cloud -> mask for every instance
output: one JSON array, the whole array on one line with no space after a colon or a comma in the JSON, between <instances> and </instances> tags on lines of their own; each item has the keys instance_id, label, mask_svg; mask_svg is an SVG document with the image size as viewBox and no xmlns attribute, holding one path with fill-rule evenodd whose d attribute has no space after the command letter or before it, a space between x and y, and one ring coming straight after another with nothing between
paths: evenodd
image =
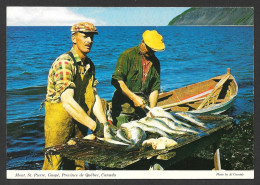
<instances>
[{"instance_id":1,"label":"cloud","mask_svg":"<svg viewBox=\"0 0 260 185\"><path fill-rule=\"evenodd\" d=\"M91 22L92 23L96 25L98 24L96 20L92 18L88 18L84 16L75 13L69 10L68 8L64 7L7 7L7 26L70 26L78 22L85 21ZM102 21L101 25L105 24Z\"/></svg>"}]
</instances>

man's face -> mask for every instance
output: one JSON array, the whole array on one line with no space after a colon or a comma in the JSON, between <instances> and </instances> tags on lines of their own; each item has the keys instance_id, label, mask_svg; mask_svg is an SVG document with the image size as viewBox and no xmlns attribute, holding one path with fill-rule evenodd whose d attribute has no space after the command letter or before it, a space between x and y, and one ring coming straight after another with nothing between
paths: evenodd
<instances>
[{"instance_id":1,"label":"man's face","mask_svg":"<svg viewBox=\"0 0 260 185\"><path fill-rule=\"evenodd\" d=\"M142 43L141 51L144 56L148 58L154 56L154 54L155 52L148 46L143 42Z\"/></svg>"},{"instance_id":2,"label":"man's face","mask_svg":"<svg viewBox=\"0 0 260 185\"><path fill-rule=\"evenodd\" d=\"M93 33L86 33L79 32L75 33L72 37L72 40L74 44L76 44L77 49L83 53L85 53L85 54L90 52L91 48L93 43L94 35Z\"/></svg>"},{"instance_id":3,"label":"man's face","mask_svg":"<svg viewBox=\"0 0 260 185\"><path fill-rule=\"evenodd\" d=\"M146 56L147 54L149 58L150 57L154 56L154 52L155 53L149 46L145 45L146 47L146 51L147 49Z\"/></svg>"}]
</instances>

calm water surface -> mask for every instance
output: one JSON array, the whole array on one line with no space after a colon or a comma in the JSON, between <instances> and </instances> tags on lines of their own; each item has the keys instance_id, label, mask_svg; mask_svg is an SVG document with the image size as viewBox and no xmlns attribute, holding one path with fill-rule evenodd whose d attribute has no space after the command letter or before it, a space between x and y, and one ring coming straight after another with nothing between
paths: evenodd
<instances>
[{"instance_id":1,"label":"calm water surface","mask_svg":"<svg viewBox=\"0 0 260 185\"><path fill-rule=\"evenodd\" d=\"M226 73L226 68L231 68L232 75L236 78L239 88L239 92L234 105L228 113L230 115L235 117L245 112L253 114L253 76L254 68L253 57L254 53L253 46L253 27L167 27L98 27L99 34L94 37L94 44L91 51L88 55L96 65L96 76L100 83L98 86L98 94L107 100L111 99L114 88L110 83L111 78L117 59L121 52L140 43L142 33L147 29L155 29L163 35L166 48L165 52L157 52L156 55L161 62L161 85L164 91L168 91L201 81L206 80L212 77ZM41 169L43 160L44 136L43 128L44 118L44 109L39 110L40 104L45 98L48 71L55 58L67 51L71 48L70 34L69 27L7 27L7 124L7 169Z\"/></svg>"}]
</instances>

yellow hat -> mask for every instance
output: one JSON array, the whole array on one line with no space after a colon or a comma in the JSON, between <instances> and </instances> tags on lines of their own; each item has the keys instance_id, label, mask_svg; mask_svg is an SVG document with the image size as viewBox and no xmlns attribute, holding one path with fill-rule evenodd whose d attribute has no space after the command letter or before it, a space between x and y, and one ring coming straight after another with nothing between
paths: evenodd
<instances>
[{"instance_id":1,"label":"yellow hat","mask_svg":"<svg viewBox=\"0 0 260 185\"><path fill-rule=\"evenodd\" d=\"M163 37L155 30L146 30L143 34L142 36L144 41L146 45L150 47L153 51L164 51L165 49L165 45L163 41Z\"/></svg>"}]
</instances>

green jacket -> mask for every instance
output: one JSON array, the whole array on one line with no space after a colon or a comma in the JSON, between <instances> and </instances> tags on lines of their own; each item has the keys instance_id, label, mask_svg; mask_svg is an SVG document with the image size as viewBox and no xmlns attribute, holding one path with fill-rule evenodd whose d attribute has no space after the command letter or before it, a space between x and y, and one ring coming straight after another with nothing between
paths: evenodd
<instances>
[{"instance_id":1,"label":"green jacket","mask_svg":"<svg viewBox=\"0 0 260 185\"><path fill-rule=\"evenodd\" d=\"M141 92L149 96L151 92L155 91L160 89L160 64L159 60L155 56L151 59L152 65L149 71L145 82L142 85L142 63L140 51L140 47L138 44L138 46L128 49L121 54L118 59L115 70L114 74L112 76L112 83L118 90L118 88L115 81L121 80L124 81L128 88L133 92Z\"/></svg>"}]
</instances>

